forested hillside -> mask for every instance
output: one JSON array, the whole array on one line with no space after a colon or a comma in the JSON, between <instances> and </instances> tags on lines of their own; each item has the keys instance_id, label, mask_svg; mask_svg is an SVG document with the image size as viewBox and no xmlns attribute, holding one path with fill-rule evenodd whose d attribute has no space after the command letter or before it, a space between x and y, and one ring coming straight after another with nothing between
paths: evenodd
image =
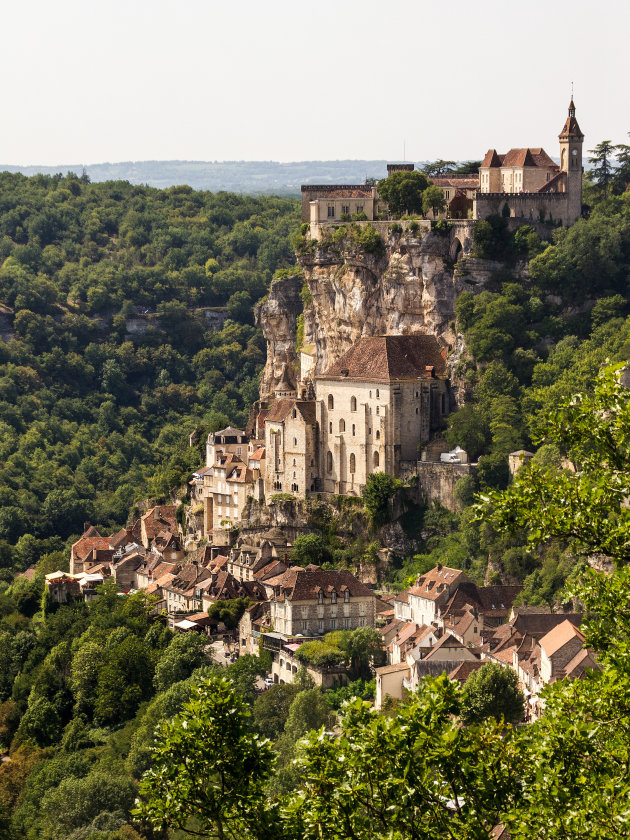
<instances>
[{"instance_id":1,"label":"forested hillside","mask_svg":"<svg viewBox=\"0 0 630 840\"><path fill-rule=\"evenodd\" d=\"M580 560L567 542L553 541L534 552L528 544L525 531L498 535L487 523L477 521L472 508L474 492L507 487L509 476L507 454L523 448L535 452L534 463L552 466L561 463L562 454L553 443L539 444L540 422L554 410L560 400L592 385L603 362L630 359L629 279L630 273L630 193L603 199L593 189L591 214L568 229L556 229L550 243L542 241L527 225L510 234L505 219L498 217L479 223L475 232L475 252L482 257L501 261L502 266L495 276L495 291L462 294L457 303L458 322L466 340L467 354L460 362L459 374L468 381L473 399L450 418L447 439L452 446L461 445L479 465L476 481L468 476L455 489L463 510L459 515L438 508L421 512L422 552L403 564L396 577L400 585L439 562L466 570L480 581L524 582L523 603L556 603L568 577L579 568ZM523 273L523 254L529 255L527 282L515 279Z\"/></svg>"},{"instance_id":2,"label":"forested hillside","mask_svg":"<svg viewBox=\"0 0 630 840\"><path fill-rule=\"evenodd\" d=\"M184 186L161 191L120 182L93 184L74 175L31 177L5 173L0 175L0 405L0 573L10 580L12 568L23 569L42 554L59 548L89 520L110 529L124 524L137 497L163 496L200 462L201 448L188 449L187 435L198 427L200 444L205 430L244 421L258 388L258 373L264 361L264 341L253 323L252 305L265 294L275 270L294 263L289 238L298 221L298 203L290 199L256 198L199 192ZM225 322L213 329L208 313Z\"/></svg>"}]
</instances>

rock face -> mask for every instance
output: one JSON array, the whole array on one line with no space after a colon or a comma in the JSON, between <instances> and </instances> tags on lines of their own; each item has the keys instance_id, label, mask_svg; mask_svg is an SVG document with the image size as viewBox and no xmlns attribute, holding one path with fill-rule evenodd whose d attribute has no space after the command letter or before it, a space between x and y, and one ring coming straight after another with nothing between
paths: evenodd
<instances>
[{"instance_id":1,"label":"rock face","mask_svg":"<svg viewBox=\"0 0 630 840\"><path fill-rule=\"evenodd\" d=\"M266 364L261 378L260 397L263 401L273 399L275 387L285 378L292 387L296 385L297 360L295 347L296 339L296 320L302 311L303 305L300 295L304 280L301 274L296 274L273 282L268 297L256 306L255 313L256 325L261 327L267 343L267 351Z\"/></svg>"},{"instance_id":2,"label":"rock face","mask_svg":"<svg viewBox=\"0 0 630 840\"><path fill-rule=\"evenodd\" d=\"M463 252L454 231L443 237L425 229L415 234L385 233L383 248L373 253L365 252L351 237L338 241L329 236L317 244L311 243L298 257L311 298L304 306L299 293L304 281L296 276L273 284L266 302L258 308L257 317L267 340L267 362L261 382L261 399L268 399L283 376L285 365L297 366L295 350L297 315L304 312L304 343L316 345L315 374L323 372L362 336L390 334L434 334L447 354L452 382L458 392L455 370L463 349L463 337L455 332L455 301L466 290L477 292L492 286L492 274L499 265L465 257L454 262Z\"/></svg>"}]
</instances>

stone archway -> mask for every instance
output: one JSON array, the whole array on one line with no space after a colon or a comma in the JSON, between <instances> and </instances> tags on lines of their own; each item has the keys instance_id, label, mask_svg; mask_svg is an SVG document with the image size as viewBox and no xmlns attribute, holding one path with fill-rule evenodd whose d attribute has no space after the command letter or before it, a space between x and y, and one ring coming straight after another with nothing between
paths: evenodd
<instances>
[{"instance_id":1,"label":"stone archway","mask_svg":"<svg viewBox=\"0 0 630 840\"><path fill-rule=\"evenodd\" d=\"M452 242L450 247L450 251L449 255L452 262L454 263L461 259L463 255L463 247L461 242L459 238L455 236Z\"/></svg>"}]
</instances>

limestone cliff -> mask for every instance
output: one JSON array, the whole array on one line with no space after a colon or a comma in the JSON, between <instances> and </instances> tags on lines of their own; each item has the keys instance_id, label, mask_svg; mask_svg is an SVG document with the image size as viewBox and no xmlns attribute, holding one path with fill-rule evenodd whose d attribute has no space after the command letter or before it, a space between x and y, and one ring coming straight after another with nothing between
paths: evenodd
<instances>
[{"instance_id":1,"label":"limestone cliff","mask_svg":"<svg viewBox=\"0 0 630 840\"><path fill-rule=\"evenodd\" d=\"M289 378L289 384L295 386L296 382L297 362L295 346L296 342L296 321L304 306L300 294L304 280L301 274L297 273L274 281L271 286L269 294L266 299L257 305L254 313L257 326L261 327L267 343L266 364L261 378L260 391L260 399L265 401L273 398L275 387L285 378Z\"/></svg>"},{"instance_id":2,"label":"limestone cliff","mask_svg":"<svg viewBox=\"0 0 630 840\"><path fill-rule=\"evenodd\" d=\"M455 332L455 301L466 290L479 291L492 285L492 274L499 265L466 257L471 240L461 224L443 236L422 228L414 234L392 232L389 225L380 225L383 246L370 253L360 246L355 237L342 237L327 229L319 242L306 242L298 257L310 295L304 306L304 343L316 345L315 374L323 372L363 335L432 333L446 352L458 402L465 398L454 372L463 352L463 338ZM285 364L295 364L296 319L303 306L299 293L303 278L293 277L273 284L267 300L258 310L259 322L267 340L267 361L261 384L261 399L268 399L282 376Z\"/></svg>"}]
</instances>

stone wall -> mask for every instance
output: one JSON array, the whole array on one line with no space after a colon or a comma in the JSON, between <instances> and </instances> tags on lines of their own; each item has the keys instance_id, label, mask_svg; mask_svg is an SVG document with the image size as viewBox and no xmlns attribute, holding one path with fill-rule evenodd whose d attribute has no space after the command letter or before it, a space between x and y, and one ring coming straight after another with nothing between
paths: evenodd
<instances>
[{"instance_id":1,"label":"stone wall","mask_svg":"<svg viewBox=\"0 0 630 840\"><path fill-rule=\"evenodd\" d=\"M417 461L418 489L419 494L428 504L437 501L449 510L456 511L459 507L454 497L455 484L464 476L474 474L475 467L470 464L452 464L437 462L429 462Z\"/></svg>"},{"instance_id":2,"label":"stone wall","mask_svg":"<svg viewBox=\"0 0 630 840\"><path fill-rule=\"evenodd\" d=\"M475 200L473 214L476 219L484 219L491 215L502 215L505 205L509 207L511 217L519 219L524 223L551 220L567 225L571 224L576 220L569 217L568 193L522 193L518 194L502 193L478 193Z\"/></svg>"}]
</instances>

